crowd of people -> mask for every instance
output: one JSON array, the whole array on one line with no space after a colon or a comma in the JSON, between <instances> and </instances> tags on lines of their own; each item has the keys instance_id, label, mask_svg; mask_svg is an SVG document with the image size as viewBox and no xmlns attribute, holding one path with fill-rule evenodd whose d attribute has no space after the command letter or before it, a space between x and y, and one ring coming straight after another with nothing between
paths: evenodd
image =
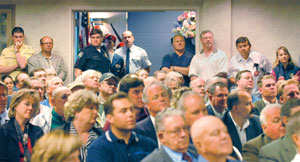
<instances>
[{"instance_id":1,"label":"crowd of people","mask_svg":"<svg viewBox=\"0 0 300 162\"><path fill-rule=\"evenodd\" d=\"M90 33L91 44L80 51L74 67L76 79L69 84L65 84L67 73L63 58L52 53L53 39L47 35L40 39L41 51L35 55L32 47L24 44L24 30L20 27L15 27L12 31L13 44L2 51L0 57L0 162L138 162L164 161L169 162L236 162L240 161L255 162L285 162L289 161L296 162L300 159L300 96L299 88L300 68L293 62L287 47L281 46L275 51L276 59L273 65L264 55L252 50L250 40L246 37L239 37L236 41L237 54L229 60L224 52L215 46L213 33L209 30L201 31L200 38L203 49L195 55L185 52L185 38L178 34L171 38L173 52L163 57L160 70L155 71L152 77L150 73L151 61L143 48L134 45L134 34L130 31L123 31L122 42L115 50L116 37L109 34L104 35L100 29L93 29Z\"/></svg>"}]
</instances>

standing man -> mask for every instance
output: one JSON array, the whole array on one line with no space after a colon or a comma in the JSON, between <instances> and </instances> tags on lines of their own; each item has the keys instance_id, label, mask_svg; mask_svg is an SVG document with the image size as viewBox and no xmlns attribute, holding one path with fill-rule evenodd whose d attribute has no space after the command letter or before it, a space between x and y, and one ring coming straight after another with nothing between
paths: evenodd
<instances>
[{"instance_id":1,"label":"standing man","mask_svg":"<svg viewBox=\"0 0 300 162\"><path fill-rule=\"evenodd\" d=\"M146 69L149 73L150 71L150 67L152 64L149 59L147 54L145 50L139 47L134 45L133 43L135 39L133 33L130 31L124 31L122 35L122 40L124 44L124 47L120 48L115 51L115 53L123 57L125 64L125 74L134 73L141 69Z\"/></svg>"},{"instance_id":2,"label":"standing man","mask_svg":"<svg viewBox=\"0 0 300 162\"><path fill-rule=\"evenodd\" d=\"M109 72L109 71L111 64L110 60L108 56L105 56L105 53L101 47L101 43L103 38L103 34L101 30L97 29L93 29L90 34L91 44L83 49L78 55L78 58L75 64L75 77L77 77L84 71L91 69L103 73Z\"/></svg>"},{"instance_id":3,"label":"standing man","mask_svg":"<svg viewBox=\"0 0 300 162\"><path fill-rule=\"evenodd\" d=\"M15 81L16 76L21 72L27 72L27 62L28 58L32 56L34 52L33 48L29 46L24 44L24 30L20 27L14 27L12 31L12 34L11 39L13 40L14 44L9 47L5 48L2 52L0 56L0 75L5 74L9 74Z\"/></svg>"},{"instance_id":4,"label":"standing man","mask_svg":"<svg viewBox=\"0 0 300 162\"><path fill-rule=\"evenodd\" d=\"M110 124L110 130L105 132L105 134L100 137L91 144L88 150L87 162L125 162L138 162L148 155L154 150L156 146L153 140L147 137L137 134L133 130L136 125L135 112L133 104L125 93L121 92L111 96L104 104L104 108L107 120Z\"/></svg>"},{"instance_id":5,"label":"standing man","mask_svg":"<svg viewBox=\"0 0 300 162\"><path fill-rule=\"evenodd\" d=\"M266 105L277 103L278 103L278 101L276 97L277 95L277 90L275 78L271 75L264 75L266 76L262 76L258 81L258 83L259 91L262 97L263 98L253 104L255 105L255 107L258 111L260 113Z\"/></svg>"},{"instance_id":6,"label":"standing man","mask_svg":"<svg viewBox=\"0 0 300 162\"><path fill-rule=\"evenodd\" d=\"M174 71L178 72L182 74L184 79L184 85L187 86L189 85L189 78L188 76L190 63L193 57L193 55L186 52L185 51L185 40L183 36L181 35L176 35L171 38L171 42L174 52L170 54L168 54L163 57L161 69L168 72L173 71Z\"/></svg>"},{"instance_id":7,"label":"standing man","mask_svg":"<svg viewBox=\"0 0 300 162\"><path fill-rule=\"evenodd\" d=\"M227 72L228 70L228 60L226 54L222 51L216 48L214 44L214 38L213 34L210 30L206 30L201 32L200 36L200 40L203 48L200 54L196 54L193 58L191 62L189 74L188 74L191 79L192 80L197 77L201 78L206 81L209 78L219 73L220 72Z\"/></svg>"},{"instance_id":8,"label":"standing man","mask_svg":"<svg viewBox=\"0 0 300 162\"><path fill-rule=\"evenodd\" d=\"M236 48L239 53L232 57L230 61L229 66L228 73L229 71L230 81L231 83L235 83L235 77L238 72L244 70L249 70L252 74L254 77L254 88L252 92L256 97L259 97L259 93L258 88L256 83L257 83L259 77L268 74L270 74L272 70L272 65L268 59L263 55L255 51L251 51L251 44L248 38L246 37L239 37L236 41Z\"/></svg>"},{"instance_id":9,"label":"standing man","mask_svg":"<svg viewBox=\"0 0 300 162\"><path fill-rule=\"evenodd\" d=\"M228 109L229 111L225 113L225 114L222 120L227 127L228 131L231 137L233 145L241 152L242 152L242 147L247 141L256 137L262 133L262 128L261 128L259 120L257 116L253 116L252 112L254 107L252 103L251 95L247 92L243 91L236 91L234 92L229 94L227 101Z\"/></svg>"},{"instance_id":10,"label":"standing man","mask_svg":"<svg viewBox=\"0 0 300 162\"><path fill-rule=\"evenodd\" d=\"M53 44L53 40L52 38L48 36L45 36L41 38L40 41L41 52L35 55L31 56L28 60L28 73L37 68L41 68L46 69L51 68L55 70L57 74L63 81L66 79L67 73L66 67L65 67L63 58L57 55L53 54L52 55Z\"/></svg>"}]
</instances>

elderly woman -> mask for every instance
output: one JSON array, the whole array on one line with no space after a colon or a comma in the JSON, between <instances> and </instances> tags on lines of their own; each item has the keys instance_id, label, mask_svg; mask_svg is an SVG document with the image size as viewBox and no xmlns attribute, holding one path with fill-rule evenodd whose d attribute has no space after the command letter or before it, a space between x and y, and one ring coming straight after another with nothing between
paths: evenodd
<instances>
[{"instance_id":1,"label":"elderly woman","mask_svg":"<svg viewBox=\"0 0 300 162\"><path fill-rule=\"evenodd\" d=\"M33 149L33 153L32 157L31 162L79 162L79 150L82 145L82 143L79 137L75 135L72 135L61 130L55 130L45 135L37 141L37 142Z\"/></svg>"},{"instance_id":2,"label":"elderly woman","mask_svg":"<svg viewBox=\"0 0 300 162\"><path fill-rule=\"evenodd\" d=\"M65 120L70 123L64 126L64 130L67 132L70 132L70 134L76 134L80 137L83 142L83 144L80 150L80 162L86 162L87 150L91 143L99 136L103 133L102 129L97 126L96 120L98 116L98 108L100 103L95 93L91 91L87 90L79 90L74 93L70 95L67 101L64 106L64 114Z\"/></svg>"},{"instance_id":3,"label":"elderly woman","mask_svg":"<svg viewBox=\"0 0 300 162\"><path fill-rule=\"evenodd\" d=\"M292 79L296 81L300 81L300 68L293 63L291 56L287 48L283 46L280 46L276 51L276 59L273 65L273 69L271 74L272 74L277 81L280 80L285 80Z\"/></svg>"},{"instance_id":4,"label":"elderly woman","mask_svg":"<svg viewBox=\"0 0 300 162\"><path fill-rule=\"evenodd\" d=\"M32 153L32 148L38 139L43 135L43 131L40 127L34 126L29 123L30 120L39 108L39 97L38 93L33 90L26 89L22 89L17 92L13 97L11 101L9 113L10 120L0 128L0 162L17 162L22 161L26 162L29 161Z\"/></svg>"}]
</instances>

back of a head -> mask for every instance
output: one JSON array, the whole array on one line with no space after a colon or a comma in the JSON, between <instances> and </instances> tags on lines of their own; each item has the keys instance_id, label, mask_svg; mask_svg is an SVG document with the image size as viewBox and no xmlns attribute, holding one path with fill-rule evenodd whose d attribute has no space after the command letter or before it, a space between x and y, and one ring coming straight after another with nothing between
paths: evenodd
<instances>
[{"instance_id":1,"label":"back of a head","mask_svg":"<svg viewBox=\"0 0 300 162\"><path fill-rule=\"evenodd\" d=\"M282 119L285 115L285 117L289 117L294 114L296 109L294 110L292 109L297 108L298 112L300 110L300 99L292 99L290 100L289 100L282 105L281 111L280 115ZM299 110L298 109L299 106ZM293 110L293 114L292 112Z\"/></svg>"},{"instance_id":2,"label":"back of a head","mask_svg":"<svg viewBox=\"0 0 300 162\"><path fill-rule=\"evenodd\" d=\"M290 136L294 135L292 134L297 134L295 135L300 136L300 113L299 111L297 112L290 117L287 123L286 130L287 128L287 134Z\"/></svg>"},{"instance_id":3,"label":"back of a head","mask_svg":"<svg viewBox=\"0 0 300 162\"><path fill-rule=\"evenodd\" d=\"M61 162L67 159L73 152L78 151L82 145L81 138L80 140L79 136L73 135L66 133L62 130L55 130L43 136L38 140L33 148L33 153L31 158L31 162Z\"/></svg>"}]
</instances>

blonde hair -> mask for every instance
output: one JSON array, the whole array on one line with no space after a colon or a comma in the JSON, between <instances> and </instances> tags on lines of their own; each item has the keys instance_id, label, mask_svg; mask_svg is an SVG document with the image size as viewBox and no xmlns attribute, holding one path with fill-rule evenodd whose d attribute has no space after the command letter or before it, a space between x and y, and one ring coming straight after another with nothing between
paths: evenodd
<instances>
[{"instance_id":1,"label":"blonde hair","mask_svg":"<svg viewBox=\"0 0 300 162\"><path fill-rule=\"evenodd\" d=\"M15 108L25 99L32 98L34 101L33 106L32 104L33 110L33 114L37 114L35 113L39 110L40 102L40 97L38 93L34 90L30 89L22 89L18 91L17 91L15 95L14 94L11 100L10 107L8 114L9 118L15 118L16 110Z\"/></svg>"},{"instance_id":2,"label":"blonde hair","mask_svg":"<svg viewBox=\"0 0 300 162\"><path fill-rule=\"evenodd\" d=\"M75 117L75 113L80 112L84 106L94 104L98 107L100 103L100 102L97 97L97 95L93 92L88 90L82 89L83 90L79 90L73 93L68 97L68 101L65 103L64 108L64 116L67 122L69 122L73 121Z\"/></svg>"},{"instance_id":3,"label":"blonde hair","mask_svg":"<svg viewBox=\"0 0 300 162\"><path fill-rule=\"evenodd\" d=\"M33 148L33 152L31 160L31 162L60 162L66 159L69 155L78 150L79 150L82 145L81 139L76 135L73 135L66 133L62 130L55 130L43 136L38 140Z\"/></svg>"},{"instance_id":4,"label":"blonde hair","mask_svg":"<svg viewBox=\"0 0 300 162\"><path fill-rule=\"evenodd\" d=\"M280 46L276 51L276 59L273 64L273 68L276 68L274 67L278 66L279 62L278 57L279 51L282 50L288 54L289 56L288 64L294 64L292 60L291 56L287 48L283 46Z\"/></svg>"},{"instance_id":5,"label":"blonde hair","mask_svg":"<svg viewBox=\"0 0 300 162\"><path fill-rule=\"evenodd\" d=\"M278 88L278 93L277 94L278 96L282 96L284 92L284 88L288 85L294 84L298 86L299 86L299 83L296 81L292 79L288 79L290 80L286 80L281 83Z\"/></svg>"}]
</instances>

